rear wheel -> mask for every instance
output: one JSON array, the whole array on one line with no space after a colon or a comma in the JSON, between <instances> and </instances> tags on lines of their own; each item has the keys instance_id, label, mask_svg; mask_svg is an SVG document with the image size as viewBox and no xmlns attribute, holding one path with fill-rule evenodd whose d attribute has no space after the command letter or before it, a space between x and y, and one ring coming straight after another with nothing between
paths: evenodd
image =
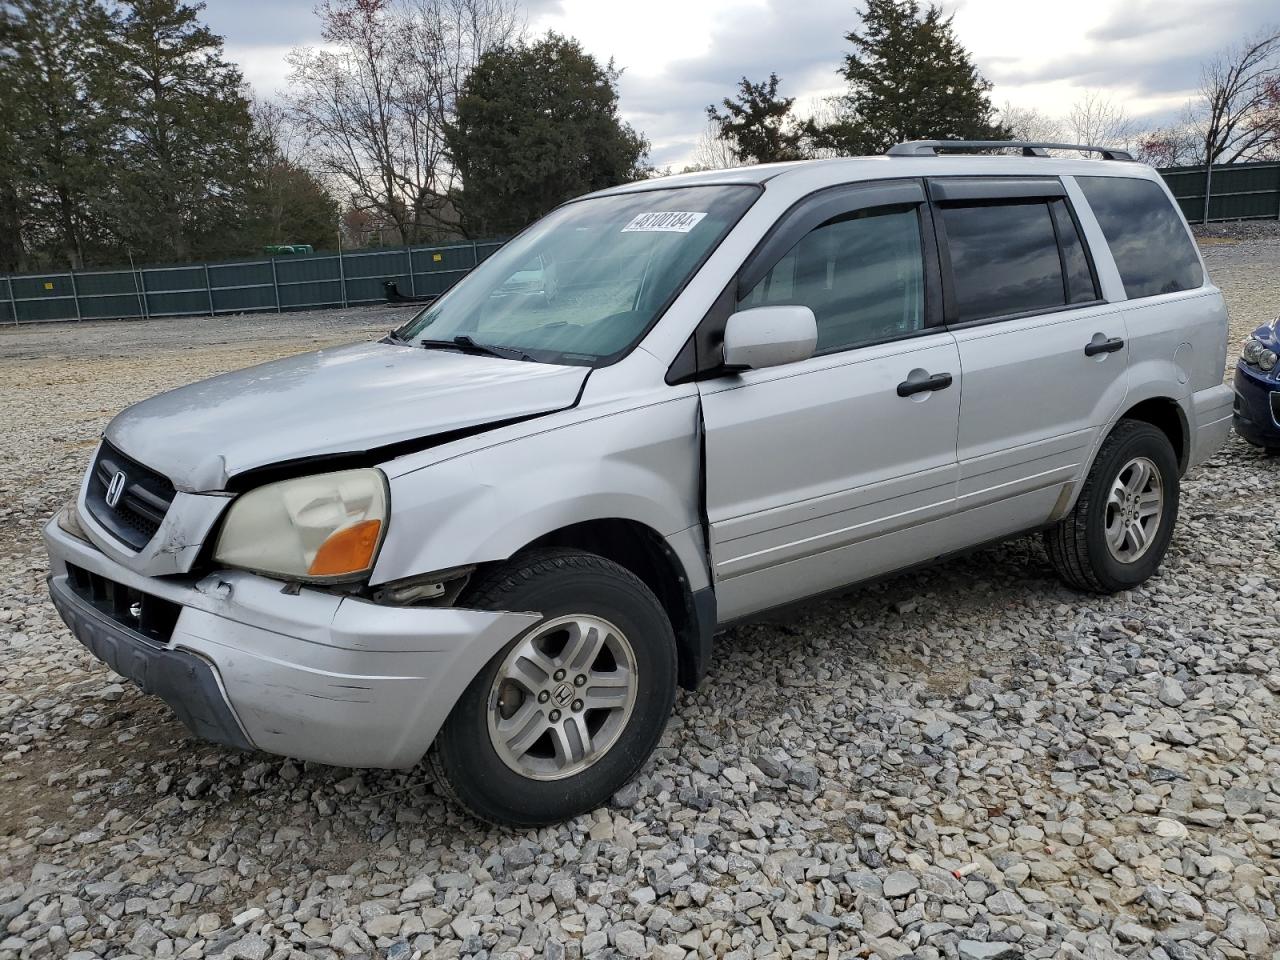
<instances>
[{"instance_id":1,"label":"rear wheel","mask_svg":"<svg viewBox=\"0 0 1280 960\"><path fill-rule=\"evenodd\" d=\"M1047 554L1058 575L1070 586L1091 592L1112 593L1138 586L1156 572L1171 540L1178 509L1179 485L1177 458L1165 433L1146 422L1121 421L1103 443L1073 510L1059 523L1044 534Z\"/></svg>"},{"instance_id":2,"label":"rear wheel","mask_svg":"<svg viewBox=\"0 0 1280 960\"><path fill-rule=\"evenodd\" d=\"M675 700L676 654L674 633L662 607L649 589L625 568L595 555L557 549L530 552L473 583L461 603L479 609L539 611L542 619L496 654L465 690L442 729L429 756L438 780L454 800L478 818L518 827L555 823L600 805L633 776L657 744Z\"/></svg>"}]
</instances>

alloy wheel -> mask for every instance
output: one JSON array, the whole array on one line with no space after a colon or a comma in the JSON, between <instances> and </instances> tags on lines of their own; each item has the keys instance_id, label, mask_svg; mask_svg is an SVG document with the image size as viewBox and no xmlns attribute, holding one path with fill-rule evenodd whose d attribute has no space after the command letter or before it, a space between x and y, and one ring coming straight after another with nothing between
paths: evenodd
<instances>
[{"instance_id":1,"label":"alloy wheel","mask_svg":"<svg viewBox=\"0 0 1280 960\"><path fill-rule=\"evenodd\" d=\"M635 656L629 641L619 629L601 618L585 615L559 616L537 627L518 642L505 659L493 682L488 699L488 730L493 747L505 765L526 778L552 781L577 774L604 756L625 728L635 704L637 674Z\"/></svg>"}]
</instances>

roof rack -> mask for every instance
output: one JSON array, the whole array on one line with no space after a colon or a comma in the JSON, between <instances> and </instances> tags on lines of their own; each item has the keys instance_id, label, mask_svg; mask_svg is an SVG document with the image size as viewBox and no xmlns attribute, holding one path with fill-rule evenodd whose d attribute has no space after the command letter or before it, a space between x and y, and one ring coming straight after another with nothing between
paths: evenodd
<instances>
[{"instance_id":1,"label":"roof rack","mask_svg":"<svg viewBox=\"0 0 1280 960\"><path fill-rule=\"evenodd\" d=\"M923 140L900 143L890 148L886 153L890 156L936 156L940 150L1015 149L1020 150L1023 156L1048 157L1047 150L1051 149L1098 153L1105 160L1133 161L1132 153L1123 149L1090 145L1009 140L1005 141L991 140Z\"/></svg>"}]
</instances>

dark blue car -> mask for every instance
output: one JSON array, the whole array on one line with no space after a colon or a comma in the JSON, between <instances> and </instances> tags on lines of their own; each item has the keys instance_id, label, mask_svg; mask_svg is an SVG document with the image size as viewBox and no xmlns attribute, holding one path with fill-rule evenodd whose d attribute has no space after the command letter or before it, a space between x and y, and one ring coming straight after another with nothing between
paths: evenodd
<instances>
[{"instance_id":1,"label":"dark blue car","mask_svg":"<svg viewBox=\"0 0 1280 960\"><path fill-rule=\"evenodd\" d=\"M1234 411L1234 428L1239 435L1251 444L1261 447L1272 453L1280 453L1280 330L1280 317L1255 330L1245 342L1237 366L1234 383L1236 397Z\"/></svg>"}]
</instances>

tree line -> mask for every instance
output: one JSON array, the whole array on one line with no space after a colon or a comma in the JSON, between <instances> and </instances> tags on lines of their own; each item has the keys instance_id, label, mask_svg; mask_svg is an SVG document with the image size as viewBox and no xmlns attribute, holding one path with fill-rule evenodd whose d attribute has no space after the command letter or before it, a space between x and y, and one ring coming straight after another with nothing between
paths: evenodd
<instances>
[{"instance_id":1,"label":"tree line","mask_svg":"<svg viewBox=\"0 0 1280 960\"><path fill-rule=\"evenodd\" d=\"M289 86L279 101L255 102L219 38L199 20L204 4L179 0L0 0L0 271L245 256L271 243L306 243L318 247L413 243L510 234L568 197L645 176L648 143L618 115L618 68L586 54L575 40L553 34L529 40L514 0L322 0L316 9L325 45L291 52Z\"/></svg>"},{"instance_id":2,"label":"tree line","mask_svg":"<svg viewBox=\"0 0 1280 960\"><path fill-rule=\"evenodd\" d=\"M838 71L848 85L846 93L823 101L803 117L792 99L779 94L780 79L775 72L760 82L742 76L736 94L706 108L710 128L699 141L689 170L830 156L877 154L898 142L921 139L1022 140L1129 147L1140 160L1157 165L1224 163L1280 158L1280 27L1266 27L1215 54L1202 68L1198 92L1175 121L1145 127L1128 115L1123 105L1100 91L1091 90L1062 117L1008 103L997 109L990 100L991 83L981 75L954 30L953 21L936 2L923 6L916 0L865 0L860 27L844 36L852 47Z\"/></svg>"},{"instance_id":3,"label":"tree line","mask_svg":"<svg viewBox=\"0 0 1280 960\"><path fill-rule=\"evenodd\" d=\"M0 271L251 256L270 243L393 245L508 235L572 196L658 173L648 162L649 142L619 116L617 65L594 58L569 36L530 37L517 0L318 0L322 45L291 51L287 89L274 101L255 101L219 38L201 22L202 3L179 0L0 0ZM941 6L916 0L865 0L838 71L846 92L799 110L775 72L758 81L742 77L733 95L707 107L708 128L697 144L692 169L806 158L880 153L895 142L916 139L1027 139L1127 145L1153 164L1232 162L1280 155L1280 29L1263 30L1217 55L1203 67L1199 94L1177 121L1146 129L1101 92L1090 92L1064 117L991 100L991 83L980 73Z\"/></svg>"},{"instance_id":4,"label":"tree line","mask_svg":"<svg viewBox=\"0 0 1280 960\"><path fill-rule=\"evenodd\" d=\"M98 0L11 0L0 7L0 271L58 266L75 268L127 260L172 261L233 256L286 236L305 242L320 238L337 217L337 204L316 177L288 151L269 108L254 110L238 69L224 58L221 40L198 21L199 8L173 0L128 0L109 6Z\"/></svg>"}]
</instances>

